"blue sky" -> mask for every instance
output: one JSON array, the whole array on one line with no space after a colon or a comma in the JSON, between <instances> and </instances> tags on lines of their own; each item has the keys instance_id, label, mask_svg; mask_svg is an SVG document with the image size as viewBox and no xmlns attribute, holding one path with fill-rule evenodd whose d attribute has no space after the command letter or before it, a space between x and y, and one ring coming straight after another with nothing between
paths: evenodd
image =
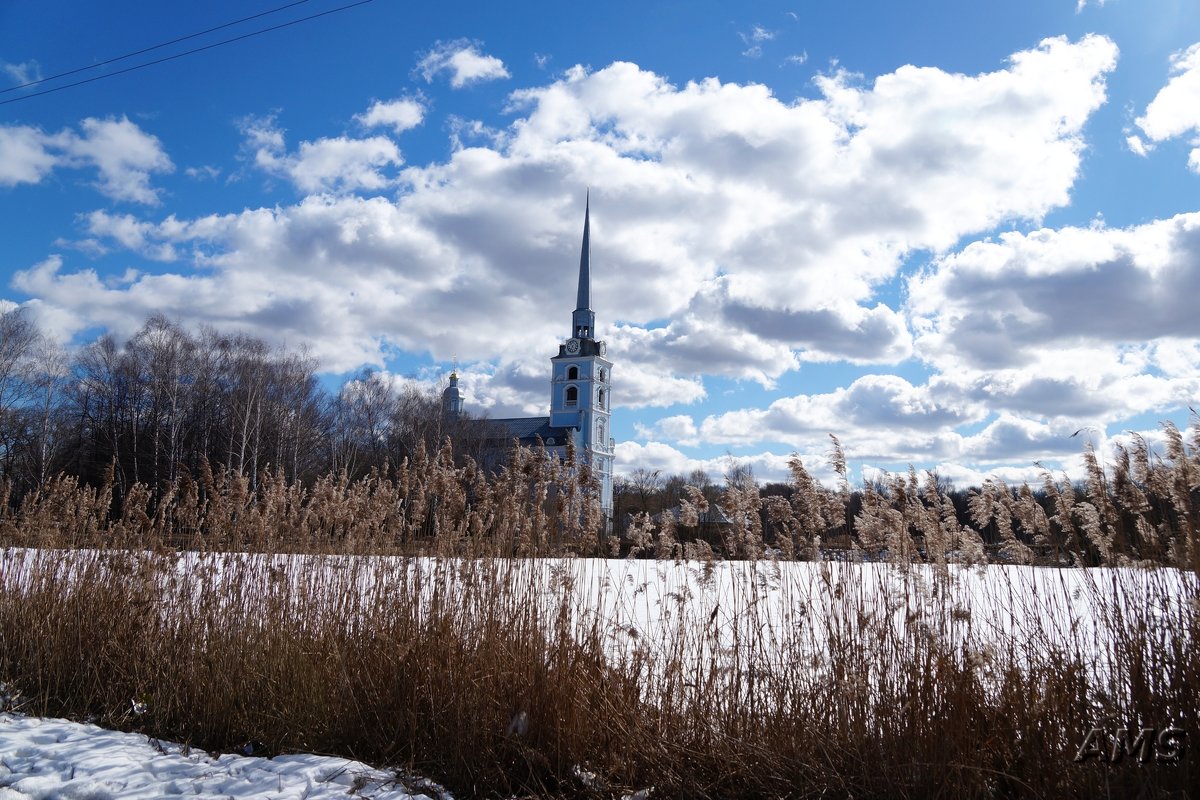
<instances>
[{"instance_id":1,"label":"blue sky","mask_svg":"<svg viewBox=\"0 0 1200 800\"><path fill-rule=\"evenodd\" d=\"M1200 7L1184 0L879 3L875 2L414 4L380 0L123 75L36 97L32 93L343 6L345 2L313 0L142 56L0 95L0 298L27 311L60 340L77 345L105 329L126 337L157 311L190 325L245 330L281 345L310 348L333 380L366 364L436 386L457 356L472 410L495 416L546 413L549 358L569 331L585 189L592 188L594 310L613 359L618 466L720 472L731 456L749 463L761 479L779 477L791 452L821 473L830 432L841 437L857 477L877 469L934 468L962 484L1030 475L1034 461L1075 471L1083 427L1098 447L1169 418L1182 425L1200 401ZM284 5L217 2L171 7L152 2L72 3L48 1L0 6L0 89L92 64Z\"/></svg>"}]
</instances>

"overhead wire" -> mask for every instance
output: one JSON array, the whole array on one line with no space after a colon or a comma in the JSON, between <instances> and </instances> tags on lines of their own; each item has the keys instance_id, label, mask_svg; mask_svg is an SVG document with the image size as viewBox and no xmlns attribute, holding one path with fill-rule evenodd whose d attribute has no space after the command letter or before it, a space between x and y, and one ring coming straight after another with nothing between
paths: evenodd
<instances>
[{"instance_id":1,"label":"overhead wire","mask_svg":"<svg viewBox=\"0 0 1200 800\"><path fill-rule=\"evenodd\" d=\"M167 56L147 62L82 80L0 101L0 105L5 105L60 91L138 70L243 40L322 17L374 2L374 0L358 0L358 1L311 15L189 50Z\"/></svg>"},{"instance_id":2,"label":"overhead wire","mask_svg":"<svg viewBox=\"0 0 1200 800\"><path fill-rule=\"evenodd\" d=\"M38 79L0 90L0 94L11 92L48 82L64 77L104 66L211 33L255 19L273 14L304 3L310 2L310 0L296 0L291 3L201 31L105 60Z\"/></svg>"}]
</instances>

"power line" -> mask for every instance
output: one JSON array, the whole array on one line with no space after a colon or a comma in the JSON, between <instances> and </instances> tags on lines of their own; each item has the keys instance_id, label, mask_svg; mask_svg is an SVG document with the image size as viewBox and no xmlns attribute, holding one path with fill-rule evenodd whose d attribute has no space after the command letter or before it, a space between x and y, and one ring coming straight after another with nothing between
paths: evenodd
<instances>
[{"instance_id":1,"label":"power line","mask_svg":"<svg viewBox=\"0 0 1200 800\"><path fill-rule=\"evenodd\" d=\"M281 11L311 1L309 0L297 0L286 5L214 27L195 33L184 36L159 44L103 61L63 72L54 75L0 90L0 94L8 93L54 80L88 70L97 68L175 44Z\"/></svg>"},{"instance_id":2,"label":"power line","mask_svg":"<svg viewBox=\"0 0 1200 800\"><path fill-rule=\"evenodd\" d=\"M123 69L56 87L1 101L0 106L22 101L138 70L239 41L270 32L374 2L374 0L359 0L352 3L312 15L200 47L189 50Z\"/></svg>"}]
</instances>

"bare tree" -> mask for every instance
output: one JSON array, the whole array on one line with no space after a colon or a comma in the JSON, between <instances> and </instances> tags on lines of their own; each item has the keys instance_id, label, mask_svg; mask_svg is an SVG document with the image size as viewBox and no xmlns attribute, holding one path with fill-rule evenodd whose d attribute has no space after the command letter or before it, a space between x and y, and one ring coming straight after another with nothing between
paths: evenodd
<instances>
[{"instance_id":1,"label":"bare tree","mask_svg":"<svg viewBox=\"0 0 1200 800\"><path fill-rule=\"evenodd\" d=\"M334 438L331 456L333 468L354 477L364 474L373 467L382 467L389 459L389 440L393 433L399 402L390 378L376 371L365 369L344 385L335 403Z\"/></svg>"},{"instance_id":2,"label":"bare tree","mask_svg":"<svg viewBox=\"0 0 1200 800\"><path fill-rule=\"evenodd\" d=\"M31 377L31 387L35 392L30 401L27 426L28 475L36 485L42 485L54 474L61 470L64 465L62 460L66 427L63 423L63 403L61 395L66 386L69 373L69 361L66 351L56 342L43 338L37 350L35 359L37 367Z\"/></svg>"},{"instance_id":3,"label":"bare tree","mask_svg":"<svg viewBox=\"0 0 1200 800\"><path fill-rule=\"evenodd\" d=\"M639 467L632 472L623 482L629 495L634 498L640 511L650 513L658 498L663 486L661 470L655 470Z\"/></svg>"},{"instance_id":4,"label":"bare tree","mask_svg":"<svg viewBox=\"0 0 1200 800\"><path fill-rule=\"evenodd\" d=\"M26 405L37 392L34 384L35 356L43 337L21 307L0 312L0 468L6 476L12 474L17 451L17 443L21 439L25 423L23 418Z\"/></svg>"}]
</instances>

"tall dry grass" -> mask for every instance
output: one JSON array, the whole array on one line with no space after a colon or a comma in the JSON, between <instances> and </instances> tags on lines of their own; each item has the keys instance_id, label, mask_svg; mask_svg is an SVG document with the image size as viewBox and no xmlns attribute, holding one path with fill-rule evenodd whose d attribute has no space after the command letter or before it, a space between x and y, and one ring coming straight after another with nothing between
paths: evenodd
<instances>
[{"instance_id":1,"label":"tall dry grass","mask_svg":"<svg viewBox=\"0 0 1200 800\"><path fill-rule=\"evenodd\" d=\"M301 748L392 764L442 780L461 796L516 794L610 796L652 788L657 797L828 797L1187 796L1197 783L1200 592L1197 577L1197 428L1189 443L1175 430L1165 459L1138 444L1107 473L1091 458L1086 493L1048 476L1042 490L985 485L972 500L973 529L962 525L931 476L897 475L868 491L851 521L848 487L826 492L795 461L791 498L762 498L753 484L728 487L720 506L731 523L721 536L726 562L687 535L707 501L692 491L677 516L637 520L628 543L659 560L618 562L573 557L602 553L615 543L601 538L595 488L586 471L526 449L496 478L455 463L449 448L355 483L330 475L308 490L268 474L253 492L242 475L212 472L130 492L114 518L108 491L56 479L0 519L0 677L8 703L27 713L70 716L226 751L256 741L270 753ZM1089 729L1172 726L1193 737L1179 764L1072 762ZM979 529L998 534L1004 561L1109 565L1066 569L989 564ZM822 540L850 533L853 562L824 562Z\"/></svg>"}]
</instances>

